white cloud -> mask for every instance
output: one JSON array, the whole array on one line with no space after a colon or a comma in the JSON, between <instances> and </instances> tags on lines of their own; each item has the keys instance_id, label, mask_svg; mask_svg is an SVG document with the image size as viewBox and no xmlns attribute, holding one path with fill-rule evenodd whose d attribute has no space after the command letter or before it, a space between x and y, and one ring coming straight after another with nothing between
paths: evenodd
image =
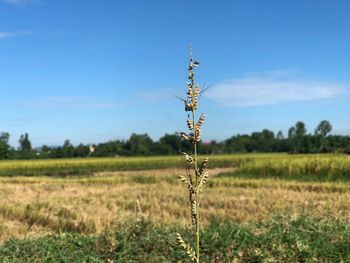
<instances>
[{"instance_id":1,"label":"white cloud","mask_svg":"<svg viewBox=\"0 0 350 263\"><path fill-rule=\"evenodd\" d=\"M55 97L47 97L37 101L27 102L21 104L24 106L38 108L52 108L73 109L109 109L118 107L120 105L114 102L98 101L93 100L90 96L57 96Z\"/></svg>"},{"instance_id":2,"label":"white cloud","mask_svg":"<svg viewBox=\"0 0 350 263\"><path fill-rule=\"evenodd\" d=\"M11 38L20 36L25 35L31 34L31 31L22 31L18 32L0 32L0 39Z\"/></svg>"},{"instance_id":3,"label":"white cloud","mask_svg":"<svg viewBox=\"0 0 350 263\"><path fill-rule=\"evenodd\" d=\"M36 0L0 0L0 2L3 2L11 4L18 5L30 3L32 3Z\"/></svg>"},{"instance_id":4,"label":"white cloud","mask_svg":"<svg viewBox=\"0 0 350 263\"><path fill-rule=\"evenodd\" d=\"M224 106L243 107L268 105L292 102L314 101L333 98L344 93L348 92L348 88L341 84L301 79L294 77L295 70L277 70L279 71L267 72L260 76L246 77L218 83L208 90L205 96Z\"/></svg>"},{"instance_id":5,"label":"white cloud","mask_svg":"<svg viewBox=\"0 0 350 263\"><path fill-rule=\"evenodd\" d=\"M5 32L0 32L0 39L13 37L17 35L15 33Z\"/></svg>"}]
</instances>

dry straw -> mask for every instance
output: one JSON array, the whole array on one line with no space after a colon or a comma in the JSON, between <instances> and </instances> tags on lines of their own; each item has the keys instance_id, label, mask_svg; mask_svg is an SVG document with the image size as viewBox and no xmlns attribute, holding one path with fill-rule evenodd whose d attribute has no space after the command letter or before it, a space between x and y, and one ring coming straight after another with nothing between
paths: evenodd
<instances>
[{"instance_id":1,"label":"dry straw","mask_svg":"<svg viewBox=\"0 0 350 263\"><path fill-rule=\"evenodd\" d=\"M206 170L209 159L206 158L200 162L197 155L198 145L201 139L201 130L205 119L205 115L201 114L197 122L196 115L199 104L199 99L201 94L199 86L195 84L195 70L199 65L198 61L193 60L192 55L192 49L190 46L190 61L188 71L187 95L186 99L182 99L185 105L185 111L188 112L187 126L190 133L180 132L180 137L192 146L193 154L182 152L185 159L191 169L187 169L187 175L180 175L180 180L187 186L189 193L189 198L191 213L191 219L193 226L195 238L195 251L191 246L191 245L185 242L179 234L177 234L177 241L179 245L185 252L191 261L196 262L200 262L200 216L199 212L200 202L200 195L206 182L208 181L209 174Z\"/></svg>"}]
</instances>

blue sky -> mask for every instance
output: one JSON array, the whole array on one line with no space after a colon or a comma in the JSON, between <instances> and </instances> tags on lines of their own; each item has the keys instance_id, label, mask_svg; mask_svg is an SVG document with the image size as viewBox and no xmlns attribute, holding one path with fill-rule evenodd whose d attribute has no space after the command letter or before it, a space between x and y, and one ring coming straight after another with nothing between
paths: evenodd
<instances>
[{"instance_id":1,"label":"blue sky","mask_svg":"<svg viewBox=\"0 0 350 263\"><path fill-rule=\"evenodd\" d=\"M127 139L132 132L147 133L156 140L162 135L185 129L186 116L181 103L174 97L184 95L186 88L186 72L189 42L193 44L194 56L201 61L197 76L198 84L211 86L203 98L200 110L207 113L207 122L203 132L203 140L222 140L238 133L248 133L266 128L276 131L281 130L286 134L289 127L299 120L304 121L310 133L321 120L328 119L333 125L333 133L350 135L350 32L349 1L307 1L303 0L289 1L177 1L55 0L0 0L0 131L11 132L11 143L15 146L21 133L28 132L35 147L42 144L57 145L70 138L73 143L95 143L117 139Z\"/></svg>"}]
</instances>

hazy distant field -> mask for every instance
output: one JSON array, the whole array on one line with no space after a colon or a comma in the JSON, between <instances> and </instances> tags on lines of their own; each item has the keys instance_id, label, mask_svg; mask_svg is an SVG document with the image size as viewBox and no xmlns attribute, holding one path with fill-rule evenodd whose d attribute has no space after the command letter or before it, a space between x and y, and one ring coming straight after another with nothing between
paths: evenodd
<instances>
[{"instance_id":1,"label":"hazy distant field","mask_svg":"<svg viewBox=\"0 0 350 263\"><path fill-rule=\"evenodd\" d=\"M337 179L341 178L347 180L350 176L350 159L349 155L299 155L277 154L228 154L224 155L212 155L210 166L216 168L228 167L239 168L239 172L245 174L255 174L265 176L281 176L283 177L293 175L329 176ZM39 176L43 175L54 176L85 175L92 175L96 172L111 171L119 171L142 170L173 168L183 168L184 164L183 159L179 156L157 156L155 157L130 157L65 159L29 160L18 160L0 161L0 176Z\"/></svg>"},{"instance_id":2,"label":"hazy distant field","mask_svg":"<svg viewBox=\"0 0 350 263\"><path fill-rule=\"evenodd\" d=\"M36 238L46 234L67 232L72 233L91 234L100 233L107 229L116 229L127 222L142 217L159 226L173 226L184 227L188 221L189 214L187 203L186 191L178 179L178 175L185 172L181 167L183 163L180 157L152 157L148 158L113 158L68 160L12 161L0 162L0 237L1 243L11 237L24 238ZM286 213L293 215L307 213L317 218L325 218L329 216L344 223L349 223L350 207L350 158L345 155L307 155L245 154L243 155L218 155L214 157L212 175L202 202L202 217L206 225L214 217L233 223L263 222L275 214ZM75 176L58 176L63 174Z\"/></svg>"}]
</instances>

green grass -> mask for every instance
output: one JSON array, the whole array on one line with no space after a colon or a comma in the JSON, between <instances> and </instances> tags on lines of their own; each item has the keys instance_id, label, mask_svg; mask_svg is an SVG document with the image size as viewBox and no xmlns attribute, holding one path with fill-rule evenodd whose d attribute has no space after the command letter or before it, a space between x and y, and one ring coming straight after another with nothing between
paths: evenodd
<instances>
[{"instance_id":1,"label":"green grass","mask_svg":"<svg viewBox=\"0 0 350 263\"><path fill-rule=\"evenodd\" d=\"M33 176L48 175L57 176L91 174L95 172L108 171L148 170L153 169L178 168L183 168L184 163L182 158L178 156L158 156L154 157L127 157L105 158L86 158L64 159L29 160L12 160L0 161L0 176L14 176L18 175ZM275 156L274 154L263 154L253 155L244 154L240 155L218 155L213 157L212 161L212 165L217 168L220 167L238 167L243 163L254 159L255 158L265 158Z\"/></svg>"},{"instance_id":2,"label":"green grass","mask_svg":"<svg viewBox=\"0 0 350 263\"><path fill-rule=\"evenodd\" d=\"M106 158L87 158L65 159L30 160L18 160L0 161L0 176L9 176L20 175L29 176L52 175L56 176L88 174L103 171L116 171L139 170L174 168L183 168L183 160L178 156L170 156L166 157L128 157ZM264 159L272 155L265 155L262 154L258 155L218 155L213 158L212 166L217 167L238 167L245 162L249 162L259 158Z\"/></svg>"},{"instance_id":3,"label":"green grass","mask_svg":"<svg viewBox=\"0 0 350 263\"><path fill-rule=\"evenodd\" d=\"M297 216L280 214L262 223L249 223L241 225L215 220L202 231L202 261L207 262L231 262L235 259L241 262L350 262L350 230L348 226L330 217L317 219L305 214ZM54 236L45 236L35 240L25 240L9 239L0 249L0 262L113 262L152 262L178 262L185 258L182 252L175 243L173 236L178 231L187 239L191 232L187 229L180 229L175 226L170 227L158 226L146 221L141 220L137 222L128 224L118 230L109 232L96 236L86 236L75 234L64 233Z\"/></svg>"},{"instance_id":4,"label":"green grass","mask_svg":"<svg viewBox=\"0 0 350 263\"><path fill-rule=\"evenodd\" d=\"M137 170L156 169L181 166L179 158L169 157L122 157L118 158L88 158L66 159L31 160L22 160L0 161L0 176L4 176L23 175L28 176L51 175L57 176L72 175L91 174L95 172L106 171L116 171Z\"/></svg>"},{"instance_id":5,"label":"green grass","mask_svg":"<svg viewBox=\"0 0 350 263\"><path fill-rule=\"evenodd\" d=\"M284 156L265 158L256 158L248 162L243 162L238 169L240 174L258 175L262 177L266 177L270 176L274 177L285 178L291 177L292 179L297 178L304 180L346 180L346 181L350 180L350 157L347 155L294 155L290 156Z\"/></svg>"},{"instance_id":6,"label":"green grass","mask_svg":"<svg viewBox=\"0 0 350 263\"><path fill-rule=\"evenodd\" d=\"M302 179L317 180L321 179L334 180L350 180L350 157L346 155L325 154L305 155L271 154L233 154L229 155L214 155L211 159L209 166L217 168L224 167L232 167L237 168L236 174L251 175L251 176L266 177L271 176L275 177L294 178L298 176ZM183 160L178 156L157 156L155 157L132 157L98 158L62 159L36 160L20 160L0 161L0 176L16 176L20 175L29 176L41 176L45 175L52 176L87 175L97 172L110 171L147 170L154 169L177 168L183 168ZM303 176L307 176L307 178L302 178Z\"/></svg>"}]
</instances>

